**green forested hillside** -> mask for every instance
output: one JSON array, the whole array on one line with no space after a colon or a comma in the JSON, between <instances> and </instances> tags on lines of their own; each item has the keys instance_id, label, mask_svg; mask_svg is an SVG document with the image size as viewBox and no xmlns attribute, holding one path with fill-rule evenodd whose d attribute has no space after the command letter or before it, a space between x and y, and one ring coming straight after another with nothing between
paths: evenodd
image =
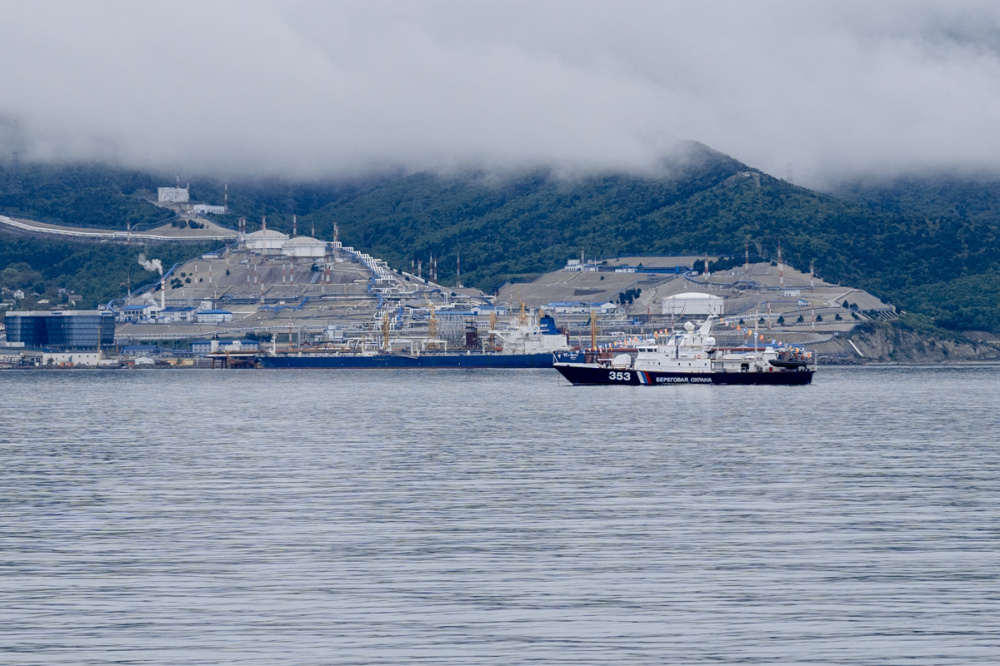
<instances>
[{"instance_id":1,"label":"green forested hillside","mask_svg":"<svg viewBox=\"0 0 1000 666\"><path fill-rule=\"evenodd\" d=\"M878 181L859 181L842 185L833 192L834 196L849 203L861 205L877 213L897 215L907 221L908 244L927 251L901 255L899 272L911 278L907 283L893 286L893 295L909 309L929 315L940 325L957 330L979 329L1000 332L1000 218L1000 179L982 174L931 174ZM921 254L940 257L936 262L920 262Z\"/></svg>"},{"instance_id":2,"label":"green forested hillside","mask_svg":"<svg viewBox=\"0 0 1000 666\"><path fill-rule=\"evenodd\" d=\"M111 299L125 296L130 281L133 289L157 279L158 274L144 270L137 261L139 253L145 253L147 258L159 258L166 269L177 262L207 251L208 245L172 245L162 244L147 248L132 245L71 241L60 241L23 236L19 237L0 232L0 289L24 291L28 298L25 305L31 307L35 300L30 295L34 293L50 301L49 306L68 305L68 298L60 289L72 291L82 297L76 304L77 308L92 308Z\"/></svg>"},{"instance_id":3,"label":"green forested hillside","mask_svg":"<svg viewBox=\"0 0 1000 666\"><path fill-rule=\"evenodd\" d=\"M614 174L564 179L543 169L502 176L480 172L446 176L427 173L387 175L367 182L337 182L230 181L231 213L223 222L246 216L252 231L267 214L269 227L291 231L291 214L297 213L299 233L315 232L328 240L337 222L341 240L387 260L395 268L409 269L413 260L437 257L441 282L453 282L460 252L463 283L492 291L508 280L526 279L560 266L583 250L588 257L633 254L742 254L746 242L758 256L775 258L779 242L788 263L805 270L813 260L818 274L829 280L863 288L900 307L921 312L950 328L1000 331L997 296L1000 285L1000 184L990 181L928 179L845 186L833 194L821 194L778 180L702 146L696 146L689 157L654 176ZM147 209L137 197L172 179L95 167L37 167L35 185L16 194L2 190L0 213L14 213L4 202L11 202L25 216L65 222L81 220L72 194L74 177L117 204L100 213L108 218L107 227L124 227L123 215ZM192 182L193 197L215 203L222 202L222 181ZM62 192L58 206L36 193ZM45 209L48 215L29 215L27 211Z\"/></svg>"},{"instance_id":4,"label":"green forested hillside","mask_svg":"<svg viewBox=\"0 0 1000 666\"><path fill-rule=\"evenodd\" d=\"M113 229L125 229L130 220L134 228L144 229L159 224L172 217L172 213L148 203L143 197L155 197L157 182L162 186L165 182L150 175L96 164L62 165L0 163L0 214L65 225Z\"/></svg>"},{"instance_id":5,"label":"green forested hillside","mask_svg":"<svg viewBox=\"0 0 1000 666\"><path fill-rule=\"evenodd\" d=\"M963 217L941 210L932 216L906 209L888 210L861 200L816 193L770 177L726 157L705 150L701 158L658 178L611 175L564 181L539 171L498 182L487 177L445 178L421 173L378 185L304 216L328 238L334 220L338 221L342 239L387 259L395 266L408 266L413 258L439 257L439 272L446 280L454 274L458 251L462 255L463 281L491 290L508 280L524 278L559 266L582 250L589 256L705 252L741 255L746 241L759 256L775 258L779 242L789 263L805 270L813 260L819 274L830 280L864 288L903 308L920 310L948 327L1000 330L995 286L1000 260L997 250L998 224L986 205L977 217Z\"/></svg>"}]
</instances>

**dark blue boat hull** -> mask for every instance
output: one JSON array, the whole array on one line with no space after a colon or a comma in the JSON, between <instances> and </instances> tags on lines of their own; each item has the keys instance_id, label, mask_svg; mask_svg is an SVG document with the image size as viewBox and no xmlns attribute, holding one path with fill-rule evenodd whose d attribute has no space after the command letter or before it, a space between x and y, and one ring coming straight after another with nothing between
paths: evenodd
<instances>
[{"instance_id":1,"label":"dark blue boat hull","mask_svg":"<svg viewBox=\"0 0 1000 666\"><path fill-rule=\"evenodd\" d=\"M552 368L554 356L550 353L528 354L487 354L475 353L434 353L411 356L396 354L357 355L345 354L332 354L261 356L257 358L258 365L263 368L300 369L342 369L453 368L498 368L507 369Z\"/></svg>"},{"instance_id":2,"label":"dark blue boat hull","mask_svg":"<svg viewBox=\"0 0 1000 666\"><path fill-rule=\"evenodd\" d=\"M805 385L811 383L814 371L810 369L784 370L775 370L764 372L716 372L694 373L618 370L607 367L581 364L558 364L554 367L568 380L574 384L599 385L662 385L685 384L729 384L752 385Z\"/></svg>"}]
</instances>

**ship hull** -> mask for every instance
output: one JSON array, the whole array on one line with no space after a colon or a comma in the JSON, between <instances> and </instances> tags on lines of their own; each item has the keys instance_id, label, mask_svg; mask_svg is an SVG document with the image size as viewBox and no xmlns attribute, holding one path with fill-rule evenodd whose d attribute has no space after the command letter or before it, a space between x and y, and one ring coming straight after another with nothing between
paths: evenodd
<instances>
[{"instance_id":1,"label":"ship hull","mask_svg":"<svg viewBox=\"0 0 1000 666\"><path fill-rule=\"evenodd\" d=\"M623 370L589 364L556 363L554 367L570 382L577 385L644 385L709 384L736 385L805 385L811 383L814 371L809 369L789 370L778 370L763 372L713 372L693 373Z\"/></svg>"},{"instance_id":2,"label":"ship hull","mask_svg":"<svg viewBox=\"0 0 1000 666\"><path fill-rule=\"evenodd\" d=\"M372 355L334 354L259 356L256 361L260 367L274 369L417 369L437 368L441 369L482 368L517 369L550 368L554 365L552 353L517 354L450 353L452 354L425 354L412 356L397 354L376 354Z\"/></svg>"}]
</instances>

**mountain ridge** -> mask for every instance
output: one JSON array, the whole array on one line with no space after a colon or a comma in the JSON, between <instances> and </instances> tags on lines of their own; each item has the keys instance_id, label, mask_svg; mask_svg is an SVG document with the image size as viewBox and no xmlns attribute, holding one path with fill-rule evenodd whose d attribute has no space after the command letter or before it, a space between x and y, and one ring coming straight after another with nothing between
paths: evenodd
<instances>
[{"instance_id":1,"label":"mountain ridge","mask_svg":"<svg viewBox=\"0 0 1000 666\"><path fill-rule=\"evenodd\" d=\"M293 212L299 229L330 240L336 223L342 241L386 260L394 268L408 270L419 259L425 267L434 256L440 282L455 283L460 260L462 283L493 291L506 282L529 279L585 252L586 256L710 254L742 258L746 246L755 257L776 260L779 244L785 262L806 270L812 263L824 278L865 289L896 306L921 312L947 328L1000 331L1000 316L995 297L1000 289L1000 185L995 181L912 179L879 184L848 184L828 193L813 191L773 177L701 144L693 144L687 158L664 166L662 173L642 175L610 172L567 177L545 167L499 175L488 172L387 174L364 181L296 183L276 180L229 183L230 214L221 218L231 224L244 215L252 231L266 215L269 227L291 232ZM163 211L144 200L165 178L98 165L27 165L14 175L10 167L0 168L0 213L24 215L26 209L83 220L98 215L123 229L128 218L156 221ZM192 194L215 203L222 202L222 181L203 180L194 185ZM88 215L88 202L110 201L108 208Z\"/></svg>"}]
</instances>

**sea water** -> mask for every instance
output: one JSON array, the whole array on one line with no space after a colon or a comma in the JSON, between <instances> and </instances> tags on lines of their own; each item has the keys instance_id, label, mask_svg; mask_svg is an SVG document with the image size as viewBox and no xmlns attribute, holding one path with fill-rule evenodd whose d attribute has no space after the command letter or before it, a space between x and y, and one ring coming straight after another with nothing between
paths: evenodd
<instances>
[{"instance_id":1,"label":"sea water","mask_svg":"<svg viewBox=\"0 0 1000 666\"><path fill-rule=\"evenodd\" d=\"M996 367L821 368L810 387L572 387L553 370L523 371L0 371L0 664L652 663L991 664L1000 662L1000 368Z\"/></svg>"}]
</instances>

